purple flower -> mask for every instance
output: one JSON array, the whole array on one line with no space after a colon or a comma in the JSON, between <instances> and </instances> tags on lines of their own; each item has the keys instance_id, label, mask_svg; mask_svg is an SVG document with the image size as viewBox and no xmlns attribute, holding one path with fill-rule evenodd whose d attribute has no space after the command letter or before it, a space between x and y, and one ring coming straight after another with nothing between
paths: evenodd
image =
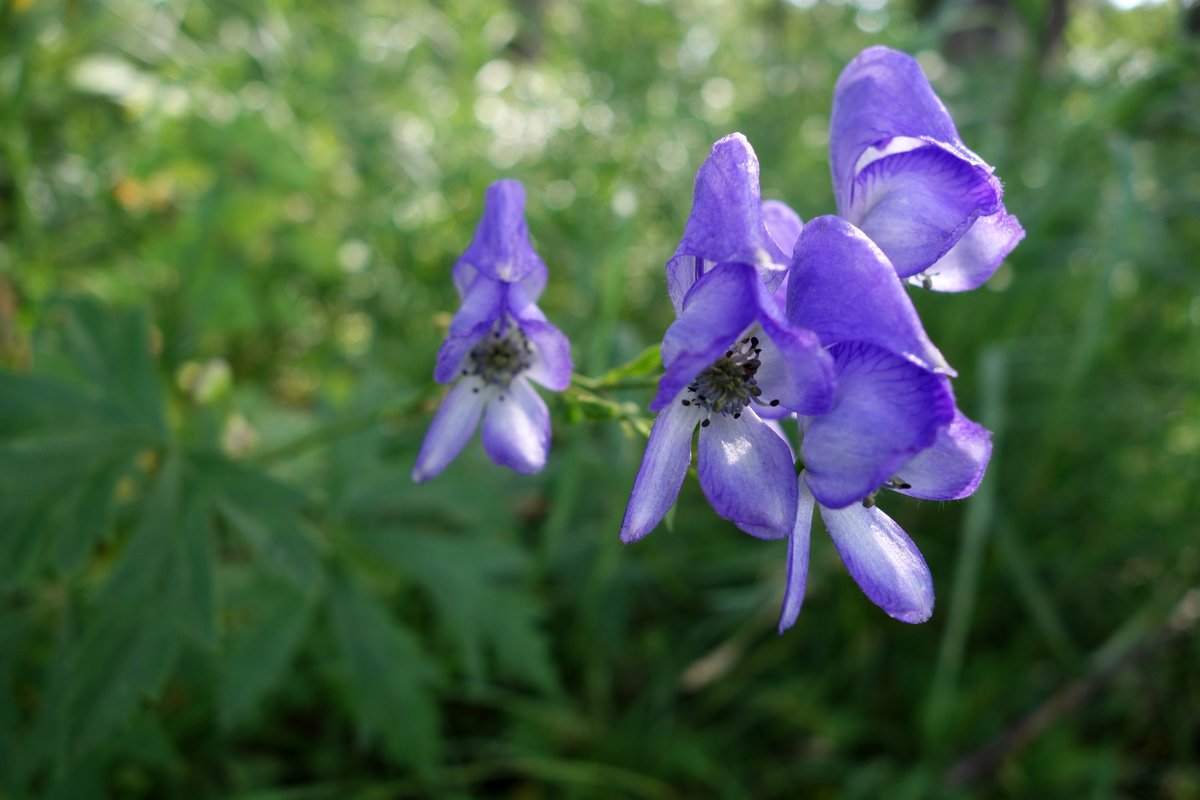
<instances>
[{"instance_id":1,"label":"purple flower","mask_svg":"<svg viewBox=\"0 0 1200 800\"><path fill-rule=\"evenodd\" d=\"M864 231L886 254L900 277L943 292L974 289L986 281L1025 234L1019 223L1003 208L1001 184L992 173L994 169L962 143L951 118L913 57L884 47L867 48L846 67L836 85L831 119L830 161L839 214Z\"/></svg>"},{"instance_id":2,"label":"purple flower","mask_svg":"<svg viewBox=\"0 0 1200 800\"><path fill-rule=\"evenodd\" d=\"M819 416L801 417L803 471L798 482L798 509L789 545L788 585L779 631L793 625L803 597L813 505L820 505L822 517L849 571L871 600L896 619L921 623L933 612L932 579L920 553L904 531L873 505L873 496L881 487L928 499L957 499L971 494L981 479L990 455L989 433L957 411L944 360L929 340L888 259L866 235L840 217L820 217L806 224L796 244L788 278L787 314L792 323L813 330L829 348L836 369L836 390L830 410Z\"/></svg>"},{"instance_id":3,"label":"purple flower","mask_svg":"<svg viewBox=\"0 0 1200 800\"><path fill-rule=\"evenodd\" d=\"M775 205L765 209L759 195L757 159L743 136L735 134L719 141L697 175L693 208L680 246L666 268L678 318L664 334L662 353L665 371L650 409L658 411L621 528L622 541L632 542L652 531L676 499L690 463L693 433L699 425L698 470L702 490L716 511L748 533L765 538L783 537L791 530L798 498L790 449L765 420L797 412L808 415L825 413L832 399L833 360L811 331L789 323L783 314L782 297L770 294L769 286L779 284L788 261L766 226L770 220L785 234L789 223L799 229L799 219Z\"/></svg>"},{"instance_id":4,"label":"purple flower","mask_svg":"<svg viewBox=\"0 0 1200 800\"><path fill-rule=\"evenodd\" d=\"M557 392L568 387L572 370L568 339L547 320L535 303L546 283L547 269L532 247L523 215L525 197L522 185L513 179L494 182L487 190L483 215L471 243L453 267L453 279L463 303L451 322L449 335L439 351L434 377L439 383L455 383L443 401L425 437L412 474L413 481L423 482L439 475L462 450L483 417L483 447L493 461L521 473L535 473L544 466L550 441L550 418L545 402L531 385L531 380Z\"/></svg>"}]
</instances>

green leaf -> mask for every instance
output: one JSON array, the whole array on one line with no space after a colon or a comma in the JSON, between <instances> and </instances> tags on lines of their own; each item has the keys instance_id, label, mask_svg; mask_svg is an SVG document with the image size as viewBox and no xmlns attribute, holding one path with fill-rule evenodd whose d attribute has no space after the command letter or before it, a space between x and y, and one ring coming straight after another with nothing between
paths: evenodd
<instances>
[{"instance_id":1,"label":"green leaf","mask_svg":"<svg viewBox=\"0 0 1200 800\"><path fill-rule=\"evenodd\" d=\"M305 495L299 490L277 481L259 470L238 464L215 454L197 454L191 459L212 497L219 514L250 547L263 565L307 592L319 592L323 572L317 543L309 533L309 526L301 514L305 501Z\"/></svg>"},{"instance_id":2,"label":"green leaf","mask_svg":"<svg viewBox=\"0 0 1200 800\"><path fill-rule=\"evenodd\" d=\"M210 647L216 640L211 524L203 496L186 483L185 464L181 456L171 455L155 477L139 522L108 578L83 617L83 625L77 636L67 636L60 655L66 667L53 673L46 706L54 749L68 761L95 748L126 722L143 698L158 695L172 671L185 636Z\"/></svg>"},{"instance_id":3,"label":"green leaf","mask_svg":"<svg viewBox=\"0 0 1200 800\"><path fill-rule=\"evenodd\" d=\"M366 545L404 575L409 576L430 597L440 617L441 629L448 632L461 656L465 672L473 681L482 681L488 673L487 658L490 654L498 674L549 691L555 689L557 682L546 638L539 625L539 605L518 581L529 566L524 552L492 536L484 534L463 536L387 531L367 533Z\"/></svg>"},{"instance_id":4,"label":"green leaf","mask_svg":"<svg viewBox=\"0 0 1200 800\"><path fill-rule=\"evenodd\" d=\"M427 771L437 762L440 752L438 710L432 690L438 676L433 666L425 657L415 637L348 576L339 574L332 582L329 608L332 625L341 658L340 662L346 699L357 721L360 738L367 742L381 741L385 750L394 761Z\"/></svg>"},{"instance_id":5,"label":"green leaf","mask_svg":"<svg viewBox=\"0 0 1200 800\"><path fill-rule=\"evenodd\" d=\"M295 655L308 629L314 604L313 595L260 569L230 576L236 581L227 595L225 612L230 621L221 662L218 695L219 714L223 725L229 727L245 719L264 696L278 684Z\"/></svg>"},{"instance_id":6,"label":"green leaf","mask_svg":"<svg viewBox=\"0 0 1200 800\"><path fill-rule=\"evenodd\" d=\"M660 351L660 344L656 343L648 347L628 362L605 373L595 381L600 384L607 384L616 383L626 378L654 376L662 372L662 361Z\"/></svg>"},{"instance_id":7,"label":"green leaf","mask_svg":"<svg viewBox=\"0 0 1200 800\"><path fill-rule=\"evenodd\" d=\"M161 389L152 354L148 316L143 309L124 309L110 308L90 299L77 298L60 302L55 311L61 314L63 334L67 350L90 381L101 389L104 397L135 419L142 421L159 431L166 430Z\"/></svg>"}]
</instances>

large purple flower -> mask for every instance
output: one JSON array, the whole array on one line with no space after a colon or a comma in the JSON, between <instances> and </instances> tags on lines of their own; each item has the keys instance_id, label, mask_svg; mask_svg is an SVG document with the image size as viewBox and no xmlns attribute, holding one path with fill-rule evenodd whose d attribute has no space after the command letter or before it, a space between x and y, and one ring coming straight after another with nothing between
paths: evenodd
<instances>
[{"instance_id":1,"label":"large purple flower","mask_svg":"<svg viewBox=\"0 0 1200 800\"><path fill-rule=\"evenodd\" d=\"M1003 208L1001 183L993 176L993 168L962 143L951 118L913 57L884 47L867 48L846 67L836 84L830 128L830 161L839 214L863 230L886 254L900 277L943 292L974 289L985 282L1025 234L1019 223Z\"/></svg>"},{"instance_id":2,"label":"large purple flower","mask_svg":"<svg viewBox=\"0 0 1200 800\"><path fill-rule=\"evenodd\" d=\"M486 192L484 213L471 244L454 265L453 278L463 303L450 324L449 335L439 352L434 378L441 383L455 383L440 407L426 435L412 473L413 481L422 482L439 475L464 447L483 417L483 446L493 461L521 473L535 473L544 466L550 441L550 420L546 404L531 384L531 380L558 392L568 387L572 369L568 339L546 319L536 303L546 282L547 269L531 245L523 215L525 197L522 185L513 179L494 182Z\"/></svg>"},{"instance_id":3,"label":"large purple flower","mask_svg":"<svg viewBox=\"0 0 1200 800\"><path fill-rule=\"evenodd\" d=\"M789 323L784 316L782 298L771 293L770 286L779 284L788 261L766 226L770 219L786 237L788 226L799 229L799 219L778 206L763 207L758 188L758 162L744 137L737 133L718 142L697 176L692 213L679 248L666 269L678 316L664 336L662 351L665 372L650 409L658 411L620 532L623 541L634 541L651 532L675 501L691 460L693 431L699 426L698 471L702 489L716 511L752 535L767 538L785 537L793 526L797 495L790 449L763 418L823 414L831 403L833 360L810 330Z\"/></svg>"},{"instance_id":4,"label":"large purple flower","mask_svg":"<svg viewBox=\"0 0 1200 800\"><path fill-rule=\"evenodd\" d=\"M788 281L788 319L817 333L836 363L836 390L831 409L821 416L800 417L803 469L798 484L798 509L789 547L788 587L779 630L793 625L802 600L807 568L809 533L814 505L820 505L824 521L849 571L870 598L896 619L921 623L932 613L932 581L922 556L904 532L872 504L875 493L882 487L928 499L956 499L972 493L982 477L990 454L989 433L957 411L944 361L929 340L888 259L864 233L838 217L820 217L805 226L795 246Z\"/></svg>"}]
</instances>

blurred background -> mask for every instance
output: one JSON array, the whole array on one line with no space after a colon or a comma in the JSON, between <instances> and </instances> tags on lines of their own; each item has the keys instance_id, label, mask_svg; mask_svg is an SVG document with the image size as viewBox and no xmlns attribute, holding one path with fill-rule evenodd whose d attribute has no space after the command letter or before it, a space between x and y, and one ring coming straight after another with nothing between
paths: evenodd
<instances>
[{"instance_id":1,"label":"blurred background","mask_svg":"<svg viewBox=\"0 0 1200 800\"><path fill-rule=\"evenodd\" d=\"M1200 798L1200 268L1200 9L1136 0L716 0L387 2L0 0L0 797L9 798L711 798ZM471 236L490 180L515 176L527 185L529 226L552 275L541 307L571 337L578 371L596 377L657 343L672 316L662 274L689 211L694 173L717 137L742 130L758 149L765 197L788 201L805 219L834 210L826 156L832 88L842 66L871 43L913 52L954 115L965 142L996 167L1028 236L984 289L962 296L912 292L931 335L958 370L959 405L995 431L997 447L985 485L962 504L881 499L924 550L939 591L934 619L915 628L891 620L865 599L818 530L806 603L795 629L775 635L787 544L752 540L715 516L689 478L670 526L627 548L616 535L641 454L647 389L550 398L556 436L548 469L528 479L491 465L476 441L442 477L418 488L408 475L439 395L430 373L456 299L448 270Z\"/></svg>"}]
</instances>

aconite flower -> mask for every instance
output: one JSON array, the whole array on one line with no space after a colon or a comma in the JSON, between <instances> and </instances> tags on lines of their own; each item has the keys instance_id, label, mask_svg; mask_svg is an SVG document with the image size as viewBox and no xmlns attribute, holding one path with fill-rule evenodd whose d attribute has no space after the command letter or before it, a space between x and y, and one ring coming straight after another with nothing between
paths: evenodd
<instances>
[{"instance_id":1,"label":"aconite flower","mask_svg":"<svg viewBox=\"0 0 1200 800\"><path fill-rule=\"evenodd\" d=\"M413 481L422 482L439 475L462 450L482 420L482 442L491 460L521 473L537 473L546 463L551 433L549 412L531 381L558 392L568 387L572 370L568 339L548 321L535 303L547 281L547 268L532 247L523 214L525 197L522 185L516 180L500 180L487 189L483 216L470 245L453 267L453 278L463 303L451 322L448 336L439 353L434 375L440 383L453 383L427 432L412 473Z\"/></svg>"}]
</instances>

